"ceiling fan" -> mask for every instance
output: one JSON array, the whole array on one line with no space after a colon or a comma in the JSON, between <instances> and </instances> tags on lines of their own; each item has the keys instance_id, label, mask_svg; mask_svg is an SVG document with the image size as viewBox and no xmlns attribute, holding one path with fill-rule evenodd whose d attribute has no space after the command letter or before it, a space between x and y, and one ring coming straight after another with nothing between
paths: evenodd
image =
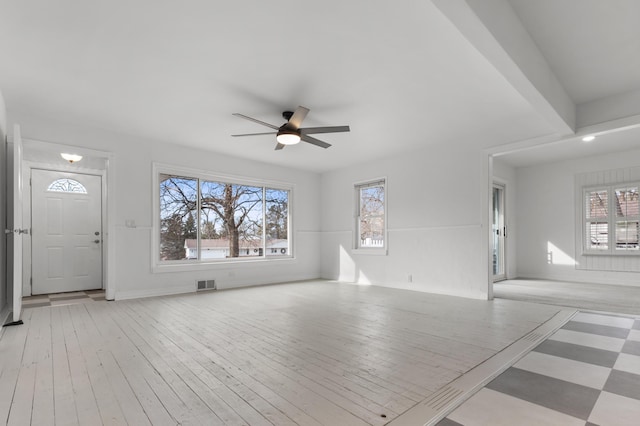
<instances>
[{"instance_id":1,"label":"ceiling fan","mask_svg":"<svg viewBox=\"0 0 640 426\"><path fill-rule=\"evenodd\" d=\"M326 149L332 145L310 136L312 134L325 133L350 132L349 126L310 127L300 128L302 122L310 110L299 105L294 112L290 111L285 111L281 114L287 122L280 126L276 126L247 116L239 113L234 113L233 115L243 118L268 127L276 131L271 132L231 135L235 137L275 134L277 143L275 150L281 150L287 145L293 145L303 141Z\"/></svg>"}]
</instances>

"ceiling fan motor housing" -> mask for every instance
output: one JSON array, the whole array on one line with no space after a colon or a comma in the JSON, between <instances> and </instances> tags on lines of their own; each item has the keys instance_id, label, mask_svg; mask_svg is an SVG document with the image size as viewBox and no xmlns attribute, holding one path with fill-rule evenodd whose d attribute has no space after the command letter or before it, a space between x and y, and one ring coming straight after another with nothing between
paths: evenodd
<instances>
[{"instance_id":1,"label":"ceiling fan motor housing","mask_svg":"<svg viewBox=\"0 0 640 426\"><path fill-rule=\"evenodd\" d=\"M283 111L282 115L285 120L289 121L293 115L295 113L291 111Z\"/></svg>"}]
</instances>

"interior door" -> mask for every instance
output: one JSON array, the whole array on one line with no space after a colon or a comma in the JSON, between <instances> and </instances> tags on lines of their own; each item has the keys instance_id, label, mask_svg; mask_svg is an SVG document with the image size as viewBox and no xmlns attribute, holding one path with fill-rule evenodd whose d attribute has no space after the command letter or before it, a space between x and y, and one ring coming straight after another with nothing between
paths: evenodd
<instances>
[{"instance_id":1,"label":"interior door","mask_svg":"<svg viewBox=\"0 0 640 426\"><path fill-rule=\"evenodd\" d=\"M13 205L9 211L8 218L9 229L5 230L7 234L11 235L12 243L10 246L11 262L8 266L8 271L11 275L11 278L12 322L6 325L11 325L22 324L21 318L22 302L22 267L23 259L22 255L23 245L23 236L28 233L28 230L23 228L22 214L23 210L22 198L23 190L22 167L22 156L23 152L20 125L14 124L12 173L10 175L11 182L8 186L10 193L11 201Z\"/></svg>"},{"instance_id":2,"label":"interior door","mask_svg":"<svg viewBox=\"0 0 640 426\"><path fill-rule=\"evenodd\" d=\"M102 187L101 176L45 170L33 169L31 175L32 219L32 295L86 290L102 288Z\"/></svg>"},{"instance_id":3,"label":"interior door","mask_svg":"<svg viewBox=\"0 0 640 426\"><path fill-rule=\"evenodd\" d=\"M493 184L493 221L492 225L493 235L493 282L506 279L505 256L505 240L506 236L505 213L505 188L503 185Z\"/></svg>"}]
</instances>

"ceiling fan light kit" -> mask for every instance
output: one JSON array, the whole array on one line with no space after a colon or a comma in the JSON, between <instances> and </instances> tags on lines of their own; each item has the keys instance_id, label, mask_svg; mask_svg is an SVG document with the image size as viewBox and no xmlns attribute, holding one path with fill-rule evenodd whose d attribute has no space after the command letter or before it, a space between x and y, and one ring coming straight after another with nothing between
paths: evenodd
<instances>
[{"instance_id":1,"label":"ceiling fan light kit","mask_svg":"<svg viewBox=\"0 0 640 426\"><path fill-rule=\"evenodd\" d=\"M298 131L290 130L286 129L282 129L277 132L276 140L280 143L284 145L295 145L301 141L301 137Z\"/></svg>"},{"instance_id":2,"label":"ceiling fan light kit","mask_svg":"<svg viewBox=\"0 0 640 426\"><path fill-rule=\"evenodd\" d=\"M239 113L234 113L234 115L270 128L276 131L274 132L245 134L241 134L231 135L235 137L276 134L277 144L275 150L281 150L287 145L294 145L302 141L324 148L331 147L331 145L308 135L312 134L325 133L350 132L349 126L336 126L314 127L300 128L302 122L308 113L310 109L300 106L293 112L289 111L285 111L281 114L287 122L280 126L276 126Z\"/></svg>"}]
</instances>

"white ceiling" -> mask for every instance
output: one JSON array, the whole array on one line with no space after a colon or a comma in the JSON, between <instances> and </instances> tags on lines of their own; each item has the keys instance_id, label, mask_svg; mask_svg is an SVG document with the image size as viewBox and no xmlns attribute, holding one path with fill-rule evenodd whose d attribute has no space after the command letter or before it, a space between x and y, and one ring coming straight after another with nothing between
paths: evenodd
<instances>
[{"instance_id":1,"label":"white ceiling","mask_svg":"<svg viewBox=\"0 0 640 426\"><path fill-rule=\"evenodd\" d=\"M522 68L524 75L542 63L552 71L574 106L640 88L640 37L637 22L639 2L632 0L511 0L401 0L375 3L367 0L308 2L287 0L230 2L153 0L123 1L42 0L0 1L0 86L10 114L29 114L243 157L320 172L424 147L456 144L462 149L502 146L524 141L558 137L567 132L549 116L565 117L552 91L513 76ZM304 126L351 125L352 132L317 136L334 145L326 151L305 143L274 152L274 137L230 138L230 134L269 131L259 125L231 116L236 111L279 126L282 112L300 105L311 109ZM521 30L534 41L525 49L501 55L502 44L508 45L509 36L486 37L500 29L480 13L480 9L507 14L515 35ZM488 31L480 38L475 37L485 24ZM469 19L468 11L478 12L479 19Z\"/></svg>"},{"instance_id":2,"label":"white ceiling","mask_svg":"<svg viewBox=\"0 0 640 426\"><path fill-rule=\"evenodd\" d=\"M609 96L640 89L640 1L632 0L535 0L510 0L520 19L540 49L567 92L578 105Z\"/></svg>"}]
</instances>

